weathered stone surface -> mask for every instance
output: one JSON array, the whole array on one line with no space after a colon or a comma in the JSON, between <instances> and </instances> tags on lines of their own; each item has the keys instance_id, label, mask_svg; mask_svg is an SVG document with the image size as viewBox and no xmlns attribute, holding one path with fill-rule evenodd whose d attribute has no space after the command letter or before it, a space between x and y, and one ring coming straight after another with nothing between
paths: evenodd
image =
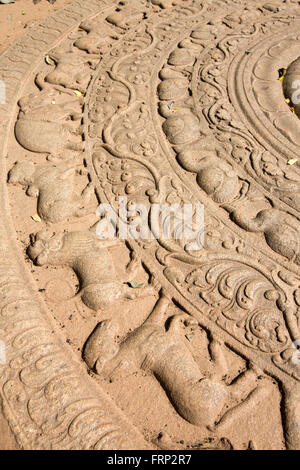
<instances>
[{"instance_id":1,"label":"weathered stone surface","mask_svg":"<svg viewBox=\"0 0 300 470\"><path fill-rule=\"evenodd\" d=\"M0 390L4 415L20 447L27 449L173 449L201 448L226 449L300 449L300 359L298 355L300 299L299 192L299 105L293 106L298 77L300 8L297 1L249 2L242 0L121 1L82 0L60 10L13 45L0 58L0 79L5 87L5 103L0 106L1 185L0 339L5 347L5 360L0 367ZM204 246L196 250L172 228L170 239L157 235L144 239L99 239L99 203L110 204L117 212L119 197L127 198L128 205L141 204L150 211L153 204L204 204Z\"/></svg>"}]
</instances>

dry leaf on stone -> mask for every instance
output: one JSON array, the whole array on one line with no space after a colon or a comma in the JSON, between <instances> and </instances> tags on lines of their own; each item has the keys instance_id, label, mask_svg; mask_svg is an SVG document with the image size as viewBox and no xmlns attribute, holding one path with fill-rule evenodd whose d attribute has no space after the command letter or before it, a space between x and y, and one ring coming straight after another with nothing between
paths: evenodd
<instances>
[{"instance_id":1,"label":"dry leaf on stone","mask_svg":"<svg viewBox=\"0 0 300 470\"><path fill-rule=\"evenodd\" d=\"M138 283L134 281L131 281L127 284L129 284L129 286L135 289L138 288L144 288L145 286L146 285L142 283Z\"/></svg>"},{"instance_id":2,"label":"dry leaf on stone","mask_svg":"<svg viewBox=\"0 0 300 470\"><path fill-rule=\"evenodd\" d=\"M42 221L38 214L35 214L30 217L36 222L42 222Z\"/></svg>"}]
</instances>

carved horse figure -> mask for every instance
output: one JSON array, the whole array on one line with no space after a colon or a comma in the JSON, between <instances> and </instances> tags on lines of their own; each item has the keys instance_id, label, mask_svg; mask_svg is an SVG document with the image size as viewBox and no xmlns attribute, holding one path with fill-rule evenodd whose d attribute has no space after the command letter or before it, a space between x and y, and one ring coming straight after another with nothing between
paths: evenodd
<instances>
[{"instance_id":1,"label":"carved horse figure","mask_svg":"<svg viewBox=\"0 0 300 470\"><path fill-rule=\"evenodd\" d=\"M153 284L144 288L131 288L128 284L134 274L139 266L139 261L134 255L127 268L127 274L130 279L122 280L118 279L113 260L108 248L120 244L120 240L101 240L97 237L94 226L91 230L71 232L67 233L60 233L53 235L48 232L40 232L32 237L32 243L28 250L29 257L38 265L67 266L73 269L79 280L80 286L79 295L84 303L93 310L98 311L103 311L112 303L118 299L133 299L157 294Z\"/></svg>"}]
</instances>

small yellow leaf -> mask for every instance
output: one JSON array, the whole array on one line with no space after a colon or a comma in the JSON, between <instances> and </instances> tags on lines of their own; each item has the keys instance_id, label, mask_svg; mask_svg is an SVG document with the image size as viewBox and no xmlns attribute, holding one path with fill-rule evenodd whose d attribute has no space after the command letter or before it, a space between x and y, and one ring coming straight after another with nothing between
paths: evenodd
<instances>
[{"instance_id":1,"label":"small yellow leaf","mask_svg":"<svg viewBox=\"0 0 300 470\"><path fill-rule=\"evenodd\" d=\"M193 340L194 336L194 334L186 334L185 336L188 341L191 342Z\"/></svg>"},{"instance_id":2,"label":"small yellow leaf","mask_svg":"<svg viewBox=\"0 0 300 470\"><path fill-rule=\"evenodd\" d=\"M288 70L283 68L279 70L279 80L282 81L283 81L284 78L287 72L287 71Z\"/></svg>"},{"instance_id":3,"label":"small yellow leaf","mask_svg":"<svg viewBox=\"0 0 300 470\"><path fill-rule=\"evenodd\" d=\"M287 162L288 164L289 165L293 165L299 160L296 158L292 159L291 159Z\"/></svg>"},{"instance_id":4,"label":"small yellow leaf","mask_svg":"<svg viewBox=\"0 0 300 470\"><path fill-rule=\"evenodd\" d=\"M290 103L290 99L288 98L284 101L288 104Z\"/></svg>"},{"instance_id":5,"label":"small yellow leaf","mask_svg":"<svg viewBox=\"0 0 300 470\"><path fill-rule=\"evenodd\" d=\"M35 214L30 217L36 222L42 222L42 221L38 214Z\"/></svg>"},{"instance_id":6,"label":"small yellow leaf","mask_svg":"<svg viewBox=\"0 0 300 470\"><path fill-rule=\"evenodd\" d=\"M130 287L135 289L140 288L145 288L145 284L141 283L138 283L134 281L131 281L128 283Z\"/></svg>"},{"instance_id":7,"label":"small yellow leaf","mask_svg":"<svg viewBox=\"0 0 300 470\"><path fill-rule=\"evenodd\" d=\"M76 90L74 90L74 94L79 97L82 97L82 93L80 91Z\"/></svg>"}]
</instances>

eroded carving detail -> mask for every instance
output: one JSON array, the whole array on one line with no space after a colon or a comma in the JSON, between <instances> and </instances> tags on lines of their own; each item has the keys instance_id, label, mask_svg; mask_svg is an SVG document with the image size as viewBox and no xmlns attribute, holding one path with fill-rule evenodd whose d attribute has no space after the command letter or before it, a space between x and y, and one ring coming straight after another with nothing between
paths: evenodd
<instances>
[{"instance_id":1,"label":"eroded carving detail","mask_svg":"<svg viewBox=\"0 0 300 470\"><path fill-rule=\"evenodd\" d=\"M55 278L56 267L77 283L74 295L80 309L91 308L99 326L80 324L84 331L72 353L80 360L81 349L90 373L97 371L94 383L100 398L84 388L86 368L76 374L58 340L52 341L52 328L41 322L41 308L35 306L19 274L3 268L0 286L4 301L1 313L4 334L9 336L9 365L0 370L1 386L9 419L24 427L26 438L16 426L15 433L31 448L131 448L133 440L140 448L148 445L134 428L122 423L117 407L105 401L109 414L100 402L104 395L100 379L134 371L150 378L149 394L166 393L163 412L178 419L187 433L201 429L202 442L213 448L233 448L238 439L228 434L245 413L257 414L263 405L281 395L283 426L286 448L299 448L299 369L294 360L293 340L299 340L300 282L298 168L288 168L284 158L297 149L298 141L291 142L300 124L285 103L281 83L275 77L279 65L286 67L299 57L299 15L291 3L267 5L257 0L251 10L243 0L218 2L188 0L179 2L161 0L108 2L95 0L72 7L43 29L14 48L8 59L3 58L2 77L11 79L8 94L11 105L19 80L27 81L34 56L37 73L21 91L15 124L18 158L8 144L8 182L21 185L29 196L37 197L37 211L41 218L41 231L32 236L27 253L38 282L40 303L48 266ZM141 240L128 243L129 251L120 241L98 239L91 221L76 218L95 210L90 200L95 189L99 202L110 202L115 209L118 196L127 195L129 206L139 202L144 205L201 202L205 205L205 246L193 252L185 240ZM132 253L126 276L120 276L111 252L112 247ZM189 346L191 329L208 332L208 347L198 347L198 358ZM157 434L147 441L161 448L174 448L174 437L154 439ZM116 318L123 308L134 312L125 328ZM75 190L74 174L79 171L87 178L82 192ZM135 283L135 273L141 264L151 281ZM245 361L230 377L228 354L236 354L232 362ZM211 369L203 370L201 361L208 353ZM59 225L54 234L45 231L48 222ZM29 233L25 228L18 240L27 245ZM153 308L159 282L163 292ZM276 428L282 428L279 405ZM282 51L288 51L285 64L281 64ZM244 441L255 447L247 433ZM37 62L36 45L43 61ZM108 308L116 314L106 319ZM274 445L280 447L278 435Z\"/></svg>"},{"instance_id":2,"label":"eroded carving detail","mask_svg":"<svg viewBox=\"0 0 300 470\"><path fill-rule=\"evenodd\" d=\"M26 190L26 195L38 198L37 206L37 210L40 217L47 222L56 223L62 221L71 216L82 216L95 211L91 203L91 198L95 188L89 183L79 196L74 189L74 178L76 171L79 171L80 163L60 163L54 166L36 165L30 161L16 162L16 164L9 172L8 182L14 184L20 183Z\"/></svg>"},{"instance_id":3,"label":"eroded carving detail","mask_svg":"<svg viewBox=\"0 0 300 470\"><path fill-rule=\"evenodd\" d=\"M71 135L80 136L82 132L80 124L82 109L80 105L80 100L74 95L71 97L64 94L60 96L58 90L45 88L42 92L35 94L31 94L27 97L23 98L19 101L20 111L18 119L15 126L15 133L18 141L24 148L33 152L46 153L56 156L60 155L64 149L68 149L78 151L83 150L83 144L81 138L71 141Z\"/></svg>"},{"instance_id":4,"label":"eroded carving detail","mask_svg":"<svg viewBox=\"0 0 300 470\"><path fill-rule=\"evenodd\" d=\"M32 245L28 250L29 257L33 260L40 266L47 264L54 266L68 266L74 270L78 277L80 282L80 295L84 303L90 308L97 311L104 310L110 304L118 299L134 299L142 296L155 295L155 290L153 287L137 289L133 289L128 286L125 281L129 282L131 278L122 281L117 279L113 262L109 253L108 248L120 243L120 240L99 240L96 235L94 227L91 231L63 233L52 235L46 232L39 233L33 237L33 241ZM132 261L128 266L128 276L133 276L138 266L138 262L134 256Z\"/></svg>"},{"instance_id":5,"label":"eroded carving detail","mask_svg":"<svg viewBox=\"0 0 300 470\"><path fill-rule=\"evenodd\" d=\"M206 427L210 430L223 429L236 419L237 415L250 408L267 395L268 386L257 383L258 377L256 369L251 369L242 374L231 385L226 385L223 380L228 370L221 343L212 340L209 345L212 363L212 371L209 377L203 376L186 344L187 340L184 336L184 329L179 325L183 322L187 325L198 323L187 314L179 314L172 316L168 316L167 311L171 300L163 293L155 307L145 322L125 339L119 346L113 342L118 329L111 319L100 323L87 341L84 351L84 358L90 368L95 368L98 374L110 377L122 368L141 368L152 373L164 388L178 413L191 423L202 427ZM236 400L240 400L237 405L229 405Z\"/></svg>"}]
</instances>

